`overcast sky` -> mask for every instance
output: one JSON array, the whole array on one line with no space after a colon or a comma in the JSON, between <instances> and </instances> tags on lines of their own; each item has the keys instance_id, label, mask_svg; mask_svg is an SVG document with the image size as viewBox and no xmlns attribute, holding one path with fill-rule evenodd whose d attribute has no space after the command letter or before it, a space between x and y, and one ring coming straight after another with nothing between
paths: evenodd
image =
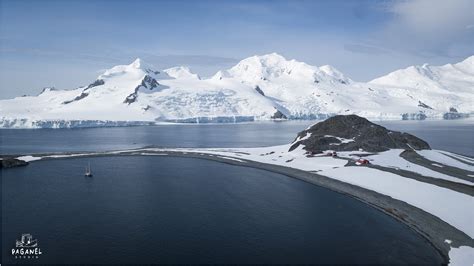
<instances>
[{"instance_id":1,"label":"overcast sky","mask_svg":"<svg viewBox=\"0 0 474 266\"><path fill-rule=\"evenodd\" d=\"M230 0L214 1L197 0L193 1L149 1L145 0L99 1L88 0L48 1L0 0L0 98L10 98L25 94L36 94L44 87L53 86L60 89L75 88L90 83L105 69L118 64L128 64L139 57L159 68L186 65L202 76L208 76L220 69L229 67L248 56L277 52L289 59L294 59L314 65L333 65L355 81L367 81L396 69L427 62L433 65L456 62L474 54L474 0L445 0L381 1L372 0L352 1L234 1Z\"/></svg>"}]
</instances>

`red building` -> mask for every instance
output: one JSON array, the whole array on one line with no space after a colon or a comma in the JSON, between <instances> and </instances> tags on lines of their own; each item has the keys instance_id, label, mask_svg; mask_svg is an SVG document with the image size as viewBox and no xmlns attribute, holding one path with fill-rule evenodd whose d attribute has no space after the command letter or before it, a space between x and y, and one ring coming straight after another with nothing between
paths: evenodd
<instances>
[{"instance_id":1,"label":"red building","mask_svg":"<svg viewBox=\"0 0 474 266\"><path fill-rule=\"evenodd\" d=\"M356 161L356 165L365 165L369 164L369 160L361 158Z\"/></svg>"}]
</instances>

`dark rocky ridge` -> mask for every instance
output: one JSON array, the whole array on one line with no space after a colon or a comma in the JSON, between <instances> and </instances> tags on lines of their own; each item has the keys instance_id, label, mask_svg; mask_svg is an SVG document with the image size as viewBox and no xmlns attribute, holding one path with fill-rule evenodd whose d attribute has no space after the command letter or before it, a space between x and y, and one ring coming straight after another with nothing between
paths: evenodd
<instances>
[{"instance_id":1,"label":"dark rocky ridge","mask_svg":"<svg viewBox=\"0 0 474 266\"><path fill-rule=\"evenodd\" d=\"M410 134L389 130L382 126L373 123L364 118L354 115L337 115L314 125L298 134L293 144L290 148L290 152L302 144L305 150L314 153L319 153L325 150L346 151L352 151L362 149L369 152L379 152L391 149L431 149L428 143ZM354 141L342 141L337 138L341 138ZM307 135L311 133L309 137Z\"/></svg>"},{"instance_id":2,"label":"dark rocky ridge","mask_svg":"<svg viewBox=\"0 0 474 266\"><path fill-rule=\"evenodd\" d=\"M148 75L146 75L143 79L141 85L142 86L150 90L152 90L156 88L160 85L155 79Z\"/></svg>"},{"instance_id":3,"label":"dark rocky ridge","mask_svg":"<svg viewBox=\"0 0 474 266\"><path fill-rule=\"evenodd\" d=\"M141 87L143 87L149 90L152 90L156 88L160 85L156 80L148 75L145 75L145 76L142 81L141 84L134 89L134 92L128 95L123 102L124 103L130 104L136 102L136 101L138 97L138 93Z\"/></svg>"},{"instance_id":4,"label":"dark rocky ridge","mask_svg":"<svg viewBox=\"0 0 474 266\"><path fill-rule=\"evenodd\" d=\"M433 108L426 104L420 101L418 101L418 106L424 108L429 109L433 109Z\"/></svg>"},{"instance_id":5,"label":"dark rocky ridge","mask_svg":"<svg viewBox=\"0 0 474 266\"><path fill-rule=\"evenodd\" d=\"M123 103L126 103L130 105L130 104L135 102L138 97L138 91L141 85L137 87L136 87L133 93L129 94L125 99Z\"/></svg>"},{"instance_id":6,"label":"dark rocky ridge","mask_svg":"<svg viewBox=\"0 0 474 266\"><path fill-rule=\"evenodd\" d=\"M0 159L0 169L3 168L8 168L24 166L28 165L29 163L25 161L13 158L4 158Z\"/></svg>"},{"instance_id":7,"label":"dark rocky ridge","mask_svg":"<svg viewBox=\"0 0 474 266\"><path fill-rule=\"evenodd\" d=\"M98 79L96 80L92 83L87 86L86 90L94 87L104 85L105 83L105 81L101 79Z\"/></svg>"},{"instance_id":8,"label":"dark rocky ridge","mask_svg":"<svg viewBox=\"0 0 474 266\"><path fill-rule=\"evenodd\" d=\"M287 119L287 116L280 111L281 110L276 110L276 111L271 117L271 119Z\"/></svg>"},{"instance_id":9,"label":"dark rocky ridge","mask_svg":"<svg viewBox=\"0 0 474 266\"><path fill-rule=\"evenodd\" d=\"M259 86L257 85L255 88L256 91L263 96L265 96L264 92L263 92Z\"/></svg>"},{"instance_id":10,"label":"dark rocky ridge","mask_svg":"<svg viewBox=\"0 0 474 266\"><path fill-rule=\"evenodd\" d=\"M90 94L86 92L82 92L78 97L77 95L74 99L66 101L65 101L61 104L68 104L73 102L78 101L88 96Z\"/></svg>"},{"instance_id":11,"label":"dark rocky ridge","mask_svg":"<svg viewBox=\"0 0 474 266\"><path fill-rule=\"evenodd\" d=\"M104 80L100 79L97 79L92 83L87 86L82 92L78 97L77 95L74 99L66 101L65 101L61 104L68 104L83 99L89 95L89 93L87 92L85 92L91 88L103 85L105 84Z\"/></svg>"}]
</instances>

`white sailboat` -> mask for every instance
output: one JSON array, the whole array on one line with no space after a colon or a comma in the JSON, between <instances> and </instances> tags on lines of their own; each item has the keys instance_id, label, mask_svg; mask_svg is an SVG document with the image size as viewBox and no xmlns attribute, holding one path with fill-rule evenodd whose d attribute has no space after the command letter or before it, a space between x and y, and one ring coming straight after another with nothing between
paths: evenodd
<instances>
[{"instance_id":1,"label":"white sailboat","mask_svg":"<svg viewBox=\"0 0 474 266\"><path fill-rule=\"evenodd\" d=\"M86 170L84 175L87 177L92 177L92 173L90 165L90 164L89 162L88 167L86 167Z\"/></svg>"}]
</instances>

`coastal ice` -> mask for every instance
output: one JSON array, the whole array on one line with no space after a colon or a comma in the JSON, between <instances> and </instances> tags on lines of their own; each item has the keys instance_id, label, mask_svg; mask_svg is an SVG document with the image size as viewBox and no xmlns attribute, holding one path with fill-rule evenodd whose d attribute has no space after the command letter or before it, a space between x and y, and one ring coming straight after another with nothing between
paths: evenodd
<instances>
[{"instance_id":1,"label":"coastal ice","mask_svg":"<svg viewBox=\"0 0 474 266\"><path fill-rule=\"evenodd\" d=\"M22 160L26 162L36 161L37 160L41 160L42 158L43 157L38 157L27 155L28 156L23 156L17 157L18 160Z\"/></svg>"}]
</instances>

